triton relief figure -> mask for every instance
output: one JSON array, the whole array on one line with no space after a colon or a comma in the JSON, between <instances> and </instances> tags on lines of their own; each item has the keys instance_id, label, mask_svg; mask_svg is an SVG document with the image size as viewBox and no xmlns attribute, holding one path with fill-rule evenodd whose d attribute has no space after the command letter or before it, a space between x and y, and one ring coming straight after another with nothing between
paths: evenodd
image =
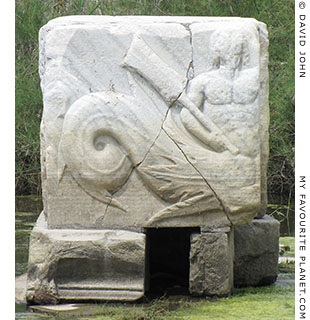
<instances>
[{"instance_id":1,"label":"triton relief figure","mask_svg":"<svg viewBox=\"0 0 310 320\"><path fill-rule=\"evenodd\" d=\"M147 291L152 278L152 252L162 253L187 248L180 256L186 273L182 275L188 285L188 292L195 295L229 295L234 284L234 273L238 283L243 283L245 266L242 261L247 261L252 252L240 256L234 246L239 239L239 253L247 252L241 245L256 246L257 234L263 232L258 240L264 244L267 229L270 240L258 256L259 261L268 261L267 271L255 268L255 284L264 279L275 280L278 253L276 231L277 225L267 219L257 222L263 216L266 205L266 173L268 154L268 45L266 26L255 19L202 17L145 17L75 16L54 19L40 30L40 73L44 107L41 126L42 195L44 208L31 235L27 287L27 301L31 303L88 300L110 300L133 301L141 298ZM174 235L179 234L184 241L178 241L170 235L164 243L168 250L159 247L162 228ZM170 257L155 259L165 261L174 269L178 263ZM243 265L234 271L234 256ZM270 242L274 245L270 265ZM55 300L48 301L41 297L51 297ZM251 278L246 284L254 283Z\"/></svg>"},{"instance_id":2,"label":"triton relief figure","mask_svg":"<svg viewBox=\"0 0 310 320\"><path fill-rule=\"evenodd\" d=\"M135 169L147 186L169 205L153 215L147 225L162 219L185 215L198 214L204 211L230 213L228 209L202 173L190 159L212 157L212 153L220 153L227 151L230 155L224 157L238 158L239 149L208 116L208 109L215 105L225 106L235 104L241 105L252 103L257 96L259 85L257 68L246 68L249 52L247 40L243 34L235 30L212 33L209 46L212 69L195 77L189 81L165 63L145 42L142 37L135 34L121 66L129 71L128 78L133 86L139 86L137 81L145 81L158 92L168 107L163 120L151 99L147 105L139 101L139 97L131 96L113 91L104 91L83 96L72 105L65 116L60 145L60 165L69 169L74 179L85 191L100 201L121 210L126 211L112 195L125 185ZM188 156L181 146L187 144L192 153ZM140 80L135 80L131 73L140 75Z\"/></svg>"}]
</instances>

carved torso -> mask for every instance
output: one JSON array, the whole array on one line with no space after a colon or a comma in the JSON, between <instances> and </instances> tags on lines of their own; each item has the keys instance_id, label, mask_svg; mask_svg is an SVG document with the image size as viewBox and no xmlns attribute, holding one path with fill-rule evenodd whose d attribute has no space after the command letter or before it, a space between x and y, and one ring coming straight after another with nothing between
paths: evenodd
<instances>
[{"instance_id":1,"label":"carved torso","mask_svg":"<svg viewBox=\"0 0 310 320\"><path fill-rule=\"evenodd\" d=\"M222 105L234 103L237 104L248 104L253 102L257 95L259 87L258 71L257 68L245 69L247 70L238 71L234 77L230 77L227 73L217 69L200 75L193 79L190 85L188 95L199 107L202 103L201 100L202 98L208 103L212 105Z\"/></svg>"},{"instance_id":2,"label":"carved torso","mask_svg":"<svg viewBox=\"0 0 310 320\"><path fill-rule=\"evenodd\" d=\"M257 30L254 26L249 33L238 27L205 25L210 29L203 31L198 22L190 25L157 23L156 27L150 24L139 27L134 25L130 30L123 24L116 29L102 26L104 42L94 36L98 31L87 25L88 31L77 29L68 34L62 60L58 59L57 52L48 51L44 73L55 77L47 76L43 86L50 89L45 93L46 124L43 157L46 157L48 183L59 186L52 199L61 198L71 185L75 185L71 196L86 198L79 205L79 212L86 212L81 223L72 213L71 225L80 224L99 227L123 227L168 226L177 223L191 226L212 223L210 211L226 223L229 210L238 216L243 209L245 216L252 218L256 213L259 200L250 202L253 208L249 208L246 199L259 194L259 126L255 124L260 120L257 99L260 93L260 72L258 62L259 52L255 38ZM49 217L49 226L60 227L65 219L56 213ZM52 200L48 208L52 212L62 212L62 203ZM57 32L47 33L49 40L63 45ZM64 62L59 71L51 61ZM97 209L88 209L94 202ZM239 195L240 189L245 196L241 199ZM57 178L51 175L58 171ZM94 45L98 50L90 50ZM56 114L54 119L48 115Z\"/></svg>"}]
</instances>

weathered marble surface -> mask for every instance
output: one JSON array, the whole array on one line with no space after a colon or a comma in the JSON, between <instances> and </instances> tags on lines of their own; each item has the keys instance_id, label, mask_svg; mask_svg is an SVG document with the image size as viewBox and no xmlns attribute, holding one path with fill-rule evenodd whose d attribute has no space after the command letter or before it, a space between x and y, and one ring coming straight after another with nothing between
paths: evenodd
<instances>
[{"instance_id":1,"label":"weathered marble surface","mask_svg":"<svg viewBox=\"0 0 310 320\"><path fill-rule=\"evenodd\" d=\"M36 226L31 234L28 269L27 290L27 302L41 304L55 304L61 301L70 300L136 300L144 296L145 262L145 234L121 230L74 230L64 229L54 230L48 229L44 214L41 214Z\"/></svg>"},{"instance_id":2,"label":"weathered marble surface","mask_svg":"<svg viewBox=\"0 0 310 320\"><path fill-rule=\"evenodd\" d=\"M265 175L268 152L268 103L267 38L265 25L253 19L230 18L160 17L84 17L61 17L51 21L40 30L40 72L44 103L44 110L41 131L44 210L49 228L118 228L138 231L146 227L202 226L214 225L214 216L218 227L246 223L263 212L266 204L266 180Z\"/></svg>"},{"instance_id":3,"label":"weathered marble surface","mask_svg":"<svg viewBox=\"0 0 310 320\"><path fill-rule=\"evenodd\" d=\"M60 300L135 300L141 298L147 289L145 271L148 255L145 251L146 228L179 227L196 227L202 233L191 236L189 290L196 295L228 295L233 285L234 226L243 225L264 214L266 205L266 171L268 155L268 44L266 26L253 19L193 17L138 17L78 16L57 18L51 21L40 30L40 73L44 107L41 128L42 183L44 210L31 236L28 278L27 301L39 303L56 303Z\"/></svg>"},{"instance_id":4,"label":"weathered marble surface","mask_svg":"<svg viewBox=\"0 0 310 320\"><path fill-rule=\"evenodd\" d=\"M192 235L191 241L190 258L190 266L189 289L191 294L201 296L225 296L229 295L233 286L234 237L234 234L228 228L227 232L220 232L196 234Z\"/></svg>"}]
</instances>

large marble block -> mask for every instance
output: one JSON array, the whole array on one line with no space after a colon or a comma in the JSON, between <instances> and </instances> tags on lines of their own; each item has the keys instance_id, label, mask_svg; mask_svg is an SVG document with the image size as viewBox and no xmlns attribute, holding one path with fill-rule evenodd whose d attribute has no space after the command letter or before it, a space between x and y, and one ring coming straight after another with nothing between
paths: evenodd
<instances>
[{"instance_id":1,"label":"large marble block","mask_svg":"<svg viewBox=\"0 0 310 320\"><path fill-rule=\"evenodd\" d=\"M81 300L123 300L128 301L140 299L144 294L145 268L145 234L121 230L92 230L48 229L45 217L42 213L31 235L28 269L27 290L27 302L41 304L53 304L64 301Z\"/></svg>"},{"instance_id":2,"label":"large marble block","mask_svg":"<svg viewBox=\"0 0 310 320\"><path fill-rule=\"evenodd\" d=\"M29 262L27 300L32 303L55 303L65 300L135 300L141 298L148 289L153 254L147 250L161 251L158 228L177 228L185 233L183 254L188 256L181 275L188 274L188 290L194 295L228 295L233 285L234 226L250 224L254 217L261 218L266 209L266 171L268 156L268 44L266 26L253 19L235 18L183 17L133 17L78 16L57 18L51 21L40 30L40 73L44 107L41 128L42 185L44 210L31 236Z\"/></svg>"},{"instance_id":3,"label":"large marble block","mask_svg":"<svg viewBox=\"0 0 310 320\"><path fill-rule=\"evenodd\" d=\"M130 17L85 16L56 18L40 30L40 72L44 103L44 110L41 128L42 172L44 210L49 228L116 228L139 231L147 227L186 227L243 224L262 214L266 204L266 166L268 154L268 108L267 37L265 25L253 19L193 17Z\"/></svg>"}]
</instances>

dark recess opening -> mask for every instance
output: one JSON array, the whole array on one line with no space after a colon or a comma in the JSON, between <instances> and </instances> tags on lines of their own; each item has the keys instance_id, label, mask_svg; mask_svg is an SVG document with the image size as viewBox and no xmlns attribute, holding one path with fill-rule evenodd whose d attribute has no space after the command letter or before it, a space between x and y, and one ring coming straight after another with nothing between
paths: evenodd
<instances>
[{"instance_id":1,"label":"dark recess opening","mask_svg":"<svg viewBox=\"0 0 310 320\"><path fill-rule=\"evenodd\" d=\"M189 267L190 237L192 233L200 233L200 228L151 228L146 230L147 240L147 259L146 282L149 288L148 293L157 295L168 294L189 294Z\"/></svg>"}]
</instances>

